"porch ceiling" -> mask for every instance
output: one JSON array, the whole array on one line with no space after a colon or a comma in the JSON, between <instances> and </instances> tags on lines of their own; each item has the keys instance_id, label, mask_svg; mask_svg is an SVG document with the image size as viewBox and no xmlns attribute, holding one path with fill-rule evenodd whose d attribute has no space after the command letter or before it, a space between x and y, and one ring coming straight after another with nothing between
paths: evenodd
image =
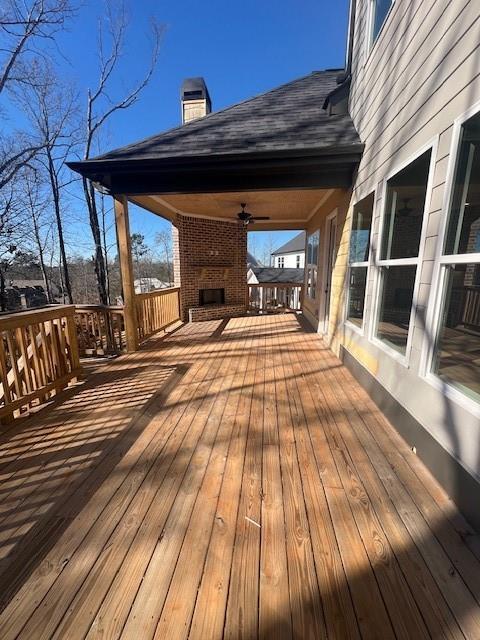
<instances>
[{"instance_id":1,"label":"porch ceiling","mask_svg":"<svg viewBox=\"0 0 480 640\"><path fill-rule=\"evenodd\" d=\"M177 214L213 219L220 219L234 222L238 221L237 214L240 210L240 203L246 203L246 210L256 216L268 216L271 220L257 221L249 226L249 230L294 229L305 228L310 218L338 191L333 189L295 189L293 190L259 191L235 191L223 193L205 193L139 196L129 198L132 202L168 219L174 221Z\"/></svg>"}]
</instances>

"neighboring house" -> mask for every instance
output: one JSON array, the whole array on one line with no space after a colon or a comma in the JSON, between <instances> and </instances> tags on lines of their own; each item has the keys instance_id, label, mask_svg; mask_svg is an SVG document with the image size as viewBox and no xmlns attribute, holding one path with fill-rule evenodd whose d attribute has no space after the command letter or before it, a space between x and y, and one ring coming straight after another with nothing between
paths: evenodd
<instances>
[{"instance_id":1,"label":"neighboring house","mask_svg":"<svg viewBox=\"0 0 480 640\"><path fill-rule=\"evenodd\" d=\"M247 280L249 284L256 284L260 283L265 284L271 283L286 284L294 284L301 285L303 284L304 276L303 269L289 268L261 267L250 267L247 274Z\"/></svg>"},{"instance_id":2,"label":"neighboring house","mask_svg":"<svg viewBox=\"0 0 480 640\"><path fill-rule=\"evenodd\" d=\"M42 306L48 304L48 301L43 280L21 279L12 279L6 287L7 301L7 306L10 310L30 308ZM52 294L56 300L60 295L60 291L58 287L52 283L50 283Z\"/></svg>"},{"instance_id":3,"label":"neighboring house","mask_svg":"<svg viewBox=\"0 0 480 640\"><path fill-rule=\"evenodd\" d=\"M282 306L295 310L300 309L301 297L301 286L303 285L304 275L303 269L289 268L263 267L254 267L248 268L247 277L247 281L249 285L261 285L257 287L253 286L250 287L250 305L254 308L261 310L265 310L269 307Z\"/></svg>"},{"instance_id":4,"label":"neighboring house","mask_svg":"<svg viewBox=\"0 0 480 640\"><path fill-rule=\"evenodd\" d=\"M303 269L305 265L305 243L306 235L304 231L302 231L286 243L276 250L272 252L272 266L279 268L298 268Z\"/></svg>"},{"instance_id":5,"label":"neighboring house","mask_svg":"<svg viewBox=\"0 0 480 640\"><path fill-rule=\"evenodd\" d=\"M146 293L155 290L160 289L167 288L171 286L171 284L165 281L162 281L157 278L153 277L144 277L139 279L134 280L135 293Z\"/></svg>"},{"instance_id":6,"label":"neighboring house","mask_svg":"<svg viewBox=\"0 0 480 640\"><path fill-rule=\"evenodd\" d=\"M69 165L115 194L118 232L127 248L128 201L170 220L174 224L175 279L180 288L181 318L210 319L244 314L247 296L245 274L248 220L237 217L242 201L255 216L255 230L304 229L306 234L304 316L343 360L472 521L480 527L480 143L479 2L406 0L357 0L351 3L346 69L315 72L219 112L208 113L210 101L203 95L202 118L94 159ZM130 350L137 349L135 310L127 305L125 315ZM124 291L133 285L127 252L121 258ZM197 312L206 291L217 304Z\"/></svg>"}]
</instances>

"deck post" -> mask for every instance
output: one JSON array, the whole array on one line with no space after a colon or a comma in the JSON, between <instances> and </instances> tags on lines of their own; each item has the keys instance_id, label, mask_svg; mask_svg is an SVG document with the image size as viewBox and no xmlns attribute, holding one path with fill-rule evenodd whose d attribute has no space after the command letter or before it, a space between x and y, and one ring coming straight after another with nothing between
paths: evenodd
<instances>
[{"instance_id":1,"label":"deck post","mask_svg":"<svg viewBox=\"0 0 480 640\"><path fill-rule=\"evenodd\" d=\"M139 346L138 331L134 282L128 209L127 197L123 195L115 195L114 200L115 215L118 243L119 259L124 302L124 315L126 339L126 346L127 352L132 352L137 351Z\"/></svg>"}]
</instances>

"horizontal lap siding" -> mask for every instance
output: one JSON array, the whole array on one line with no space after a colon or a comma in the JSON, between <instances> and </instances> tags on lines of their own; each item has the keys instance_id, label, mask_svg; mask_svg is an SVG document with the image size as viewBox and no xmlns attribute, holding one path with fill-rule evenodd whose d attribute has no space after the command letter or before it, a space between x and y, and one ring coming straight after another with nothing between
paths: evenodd
<instances>
[{"instance_id":1,"label":"horizontal lap siding","mask_svg":"<svg viewBox=\"0 0 480 640\"><path fill-rule=\"evenodd\" d=\"M354 78L350 103L350 110L360 135L366 146L356 184L358 190L371 191L378 179L434 137L442 134L450 128L454 119L480 97L480 16L477 3L472 0L454 0L446 5L443 1L425 2L418 0L404 0L395 4L375 46L366 60L361 51L365 44L366 12L359 13ZM448 154L448 147L442 144L440 160ZM442 165L445 174L447 162ZM367 0L361 0L362 7Z\"/></svg>"},{"instance_id":2,"label":"horizontal lap siding","mask_svg":"<svg viewBox=\"0 0 480 640\"><path fill-rule=\"evenodd\" d=\"M372 50L366 46L369 0L357 0L357 11L354 37L350 112L365 148L354 186L352 201L345 207L348 212L343 229L339 220L339 250L335 272L335 312L329 332L336 352L342 344L375 375L378 381L466 468L475 475L480 475L480 426L478 418L455 402L447 402L443 394L426 383L420 375L421 356L426 340L424 324L425 311L433 293L432 282L441 226L445 216L445 195L454 121L480 100L480 8L477 0L396 0ZM383 207L382 183L387 176L412 159L413 155L433 141L437 143L423 254L419 268L419 284L416 314L412 328L412 350L408 368L398 363L369 340L367 330L362 337L343 325L345 296L340 284L345 277L352 204L376 190L376 200L372 230L372 245L378 248L380 215ZM368 327L372 324L377 293L374 287L374 269L369 270L365 305Z\"/></svg>"}]
</instances>

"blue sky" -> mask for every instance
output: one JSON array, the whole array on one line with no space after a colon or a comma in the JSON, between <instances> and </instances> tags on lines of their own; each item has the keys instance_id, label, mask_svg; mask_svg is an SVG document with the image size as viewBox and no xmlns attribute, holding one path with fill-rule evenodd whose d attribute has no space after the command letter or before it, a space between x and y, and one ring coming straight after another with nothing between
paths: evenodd
<instances>
[{"instance_id":1,"label":"blue sky","mask_svg":"<svg viewBox=\"0 0 480 640\"><path fill-rule=\"evenodd\" d=\"M149 16L154 15L166 28L158 64L154 77L136 105L130 110L116 114L105 133L102 151L143 138L179 124L180 118L179 91L183 78L203 75L210 90L214 111L319 69L342 67L344 63L348 8L348 0L337 0L333 3L322 0L248 0L237 2L221 0L185 1L131 0L129 7L129 30L120 70L112 86L113 97L121 95L126 87L142 74L148 63L149 45L147 36ZM94 84L96 68L96 37L97 23L104 4L96 0L84 0L78 16L71 25L69 32L60 36L59 47L66 59L60 63L63 72L73 79L84 93L88 86ZM131 231L142 232L151 242L156 231L165 228L165 222L146 212L132 210ZM75 220L82 220L82 200L74 196L71 203ZM294 234L282 231L274 241L280 245ZM77 251L88 251L81 248L81 243L77 243ZM88 238L88 230L85 226L85 244ZM256 246L264 240L259 236Z\"/></svg>"}]
</instances>

